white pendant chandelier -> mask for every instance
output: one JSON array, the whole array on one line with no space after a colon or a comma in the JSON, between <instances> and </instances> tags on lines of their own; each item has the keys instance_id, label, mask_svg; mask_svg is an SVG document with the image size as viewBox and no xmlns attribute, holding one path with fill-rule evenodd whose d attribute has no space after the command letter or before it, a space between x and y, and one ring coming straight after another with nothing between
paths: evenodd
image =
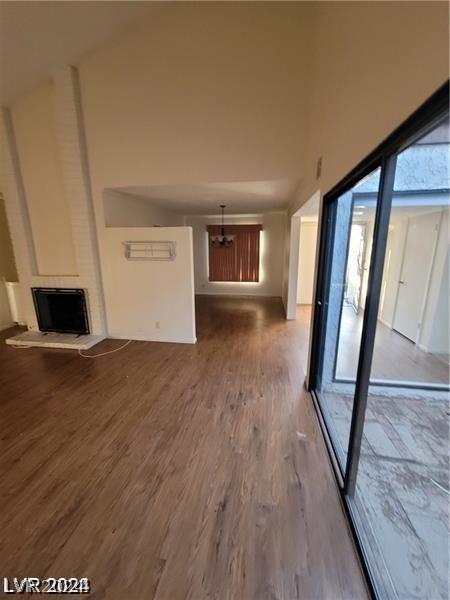
<instances>
[{"instance_id":1,"label":"white pendant chandelier","mask_svg":"<svg viewBox=\"0 0 450 600\"><path fill-rule=\"evenodd\" d=\"M224 215L224 210L226 207L226 205L220 205L222 213L222 221L220 233L219 235L211 235L210 237L211 245L214 247L229 247L233 244L234 240L234 235L225 234Z\"/></svg>"}]
</instances>

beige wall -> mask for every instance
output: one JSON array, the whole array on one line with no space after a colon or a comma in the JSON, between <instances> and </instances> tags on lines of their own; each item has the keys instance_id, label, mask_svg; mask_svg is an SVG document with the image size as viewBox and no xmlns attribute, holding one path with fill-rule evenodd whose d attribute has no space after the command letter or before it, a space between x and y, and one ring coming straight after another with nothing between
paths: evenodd
<instances>
[{"instance_id":1,"label":"beige wall","mask_svg":"<svg viewBox=\"0 0 450 600\"><path fill-rule=\"evenodd\" d=\"M297 304L312 304L314 281L315 265L317 238L318 222L306 221L302 220L300 227L299 254L297 294Z\"/></svg>"},{"instance_id":2,"label":"beige wall","mask_svg":"<svg viewBox=\"0 0 450 600\"><path fill-rule=\"evenodd\" d=\"M213 181L239 181L296 177L301 172L305 149L306 117L306 76L309 65L307 51L310 45L312 19L310 3L203 3L168 3L166 10L88 57L79 66L92 184L102 262L106 251L102 194L105 188L172 183L189 183ZM281 265L271 281L266 280L255 293L281 295ZM207 272L196 254L196 290L203 293L210 291L207 280L199 281ZM241 293L251 292L243 287Z\"/></svg>"},{"instance_id":3,"label":"beige wall","mask_svg":"<svg viewBox=\"0 0 450 600\"><path fill-rule=\"evenodd\" d=\"M16 281L18 280L16 267L8 224L5 209L4 199L0 193L0 279L4 278L8 281Z\"/></svg>"},{"instance_id":4,"label":"beige wall","mask_svg":"<svg viewBox=\"0 0 450 600\"><path fill-rule=\"evenodd\" d=\"M77 268L68 205L66 200L56 130L54 108L54 91L52 82L42 84L29 93L21 97L12 107L12 116L26 198L31 223L38 273L44 275L77 275Z\"/></svg>"},{"instance_id":5,"label":"beige wall","mask_svg":"<svg viewBox=\"0 0 450 600\"><path fill-rule=\"evenodd\" d=\"M17 281L17 273L14 258L10 235L5 209L4 200L0 193L0 330L12 325L12 319L5 285L5 281Z\"/></svg>"},{"instance_id":6,"label":"beige wall","mask_svg":"<svg viewBox=\"0 0 450 600\"><path fill-rule=\"evenodd\" d=\"M115 190L104 190L103 196L105 223L106 227L129 227L178 226L184 224L184 217L172 211L157 206L151 201Z\"/></svg>"},{"instance_id":7,"label":"beige wall","mask_svg":"<svg viewBox=\"0 0 450 600\"><path fill-rule=\"evenodd\" d=\"M441 85L448 79L449 35L448 31L449 15L447 2L390 2L369 1L365 2L314 2L316 10L316 33L314 43L312 77L308 87L311 94L310 101L307 161L300 194L292 205L292 213L306 201L319 185L324 194L353 168ZM322 177L316 181L316 161L323 156Z\"/></svg>"},{"instance_id":8,"label":"beige wall","mask_svg":"<svg viewBox=\"0 0 450 600\"><path fill-rule=\"evenodd\" d=\"M106 228L104 237L103 275L108 329L109 336L113 337L140 340L191 343L196 342L195 323L193 269L192 231L190 227L172 227L134 228ZM172 261L126 260L123 241L174 241L176 245L176 258Z\"/></svg>"},{"instance_id":9,"label":"beige wall","mask_svg":"<svg viewBox=\"0 0 450 600\"><path fill-rule=\"evenodd\" d=\"M17 281L17 274L11 241L5 210L4 200L0 192L0 330L9 327L12 323L12 319L5 285L5 281Z\"/></svg>"},{"instance_id":10,"label":"beige wall","mask_svg":"<svg viewBox=\"0 0 450 600\"><path fill-rule=\"evenodd\" d=\"M166 10L88 57L80 66L81 85L94 193L98 204L100 191L105 187L124 187L132 185L218 181L239 181L278 178L300 173L305 148L306 102L305 75L308 63L307 51L310 34L310 7L301 3L269 3L188 2L184 3L168 3Z\"/></svg>"}]
</instances>

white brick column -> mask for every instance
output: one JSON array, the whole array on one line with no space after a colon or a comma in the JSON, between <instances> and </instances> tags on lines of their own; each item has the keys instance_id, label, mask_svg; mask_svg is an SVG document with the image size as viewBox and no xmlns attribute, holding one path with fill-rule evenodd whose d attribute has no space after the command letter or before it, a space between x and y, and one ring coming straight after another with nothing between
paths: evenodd
<instances>
[{"instance_id":1,"label":"white brick column","mask_svg":"<svg viewBox=\"0 0 450 600\"><path fill-rule=\"evenodd\" d=\"M78 275L70 276L56 276L40 275L37 271L37 263L31 227L10 111L3 107L0 127L0 135L2 143L2 158L1 165L6 209L28 326L32 330L37 330L38 326L31 294L31 287L57 287L82 288L86 290L91 332L96 335L106 335L105 311L95 221L91 194L77 70L72 67L63 67L56 72L54 78L54 87L55 91L54 108L58 139L59 153L63 174L65 193L69 208L73 241L77 259Z\"/></svg>"},{"instance_id":2,"label":"white brick column","mask_svg":"<svg viewBox=\"0 0 450 600\"><path fill-rule=\"evenodd\" d=\"M106 335L105 311L94 213L91 192L80 92L77 69L69 66L60 69L54 74L56 122L65 189L70 213L73 237L81 286L87 289L92 333L100 335Z\"/></svg>"}]
</instances>

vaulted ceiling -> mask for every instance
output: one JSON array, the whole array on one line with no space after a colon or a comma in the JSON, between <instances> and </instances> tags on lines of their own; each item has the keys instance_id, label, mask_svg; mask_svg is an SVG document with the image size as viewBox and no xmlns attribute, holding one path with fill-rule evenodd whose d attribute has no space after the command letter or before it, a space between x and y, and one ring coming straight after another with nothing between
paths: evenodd
<instances>
[{"instance_id":1,"label":"vaulted ceiling","mask_svg":"<svg viewBox=\"0 0 450 600\"><path fill-rule=\"evenodd\" d=\"M162 2L128 1L107 2L94 0L85 2L79 1L56 2L42 1L1 1L0 6L0 102L5 105L9 103L18 95L32 87L41 80L49 77L52 71L60 65L75 64L85 55L119 31L128 27L131 23L160 9L166 3Z\"/></svg>"}]
</instances>

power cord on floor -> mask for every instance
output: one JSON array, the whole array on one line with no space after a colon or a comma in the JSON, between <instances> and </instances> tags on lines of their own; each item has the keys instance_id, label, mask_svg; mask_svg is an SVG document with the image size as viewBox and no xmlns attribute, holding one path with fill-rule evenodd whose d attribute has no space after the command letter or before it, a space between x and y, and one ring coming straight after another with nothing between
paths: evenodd
<instances>
[{"instance_id":1,"label":"power cord on floor","mask_svg":"<svg viewBox=\"0 0 450 600\"><path fill-rule=\"evenodd\" d=\"M81 349L78 350L78 354L82 357L87 358L95 358L107 355L119 351L123 349L130 344L133 340L128 340L127 342L118 348L108 351L105 352L92 355L83 354Z\"/></svg>"}]
</instances>

